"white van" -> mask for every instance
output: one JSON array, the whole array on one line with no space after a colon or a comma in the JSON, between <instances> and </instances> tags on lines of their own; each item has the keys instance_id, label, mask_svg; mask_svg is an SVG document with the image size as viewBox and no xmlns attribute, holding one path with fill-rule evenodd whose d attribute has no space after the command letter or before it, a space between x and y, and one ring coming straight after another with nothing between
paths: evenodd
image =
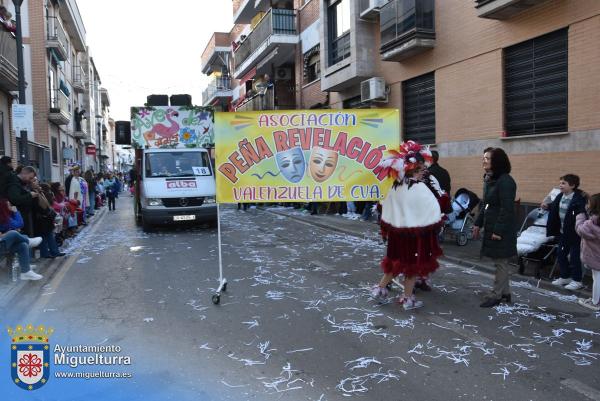
<instances>
[{"instance_id":1,"label":"white van","mask_svg":"<svg viewBox=\"0 0 600 401\"><path fill-rule=\"evenodd\" d=\"M216 190L214 170L207 150L203 148L152 148L148 149L136 149L136 170L137 176L135 204L135 211L136 217L146 231L159 224L175 224L195 222L202 223L216 224L217 220Z\"/></svg>"}]
</instances>

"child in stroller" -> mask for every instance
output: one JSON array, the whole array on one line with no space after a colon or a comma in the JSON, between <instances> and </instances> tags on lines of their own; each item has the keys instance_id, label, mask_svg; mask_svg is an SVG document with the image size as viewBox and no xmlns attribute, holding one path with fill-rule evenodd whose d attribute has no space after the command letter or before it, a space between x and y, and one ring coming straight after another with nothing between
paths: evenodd
<instances>
[{"instance_id":1,"label":"child in stroller","mask_svg":"<svg viewBox=\"0 0 600 401\"><path fill-rule=\"evenodd\" d=\"M467 244L469 239L472 239L471 229L474 221L473 210L479 205L480 201L479 197L471 191L465 188L460 188L455 194L454 198L451 204L452 210L447 216L446 226L444 228L444 234L448 232L455 237L456 242L459 246L463 246Z\"/></svg>"}]
</instances>

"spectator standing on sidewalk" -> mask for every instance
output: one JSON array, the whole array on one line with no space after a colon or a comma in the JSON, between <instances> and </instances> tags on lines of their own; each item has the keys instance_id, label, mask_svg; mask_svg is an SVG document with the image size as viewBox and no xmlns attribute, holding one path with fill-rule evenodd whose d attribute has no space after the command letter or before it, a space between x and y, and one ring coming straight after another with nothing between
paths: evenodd
<instances>
[{"instance_id":1,"label":"spectator standing on sidewalk","mask_svg":"<svg viewBox=\"0 0 600 401\"><path fill-rule=\"evenodd\" d=\"M88 206L86 212L87 216L94 216L95 212L96 187L96 182L94 174L92 170L88 169L84 174L84 178L87 184L88 188Z\"/></svg>"},{"instance_id":2,"label":"spectator standing on sidewalk","mask_svg":"<svg viewBox=\"0 0 600 401\"><path fill-rule=\"evenodd\" d=\"M81 175L81 171L79 166L76 165L71 168L71 173L65 181L65 187L67 196L69 200L78 202L80 207L83 211L83 220L85 223L85 217L87 202L85 198L86 192L85 194L84 190L87 186L84 179L79 175Z\"/></svg>"},{"instance_id":3,"label":"spectator standing on sidewalk","mask_svg":"<svg viewBox=\"0 0 600 401\"><path fill-rule=\"evenodd\" d=\"M560 177L559 188L561 192L550 205L542 204L542 207L549 209L547 228L547 236L554 236L558 241L558 245L557 256L560 268L560 277L551 283L558 286L565 286L566 289L573 290L577 290L583 287L582 281L581 248L581 238L577 233L575 229L576 216L581 213L585 212L586 201L582 192L579 188L580 184L580 178L576 175L570 173Z\"/></svg>"},{"instance_id":4,"label":"spectator standing on sidewalk","mask_svg":"<svg viewBox=\"0 0 600 401\"><path fill-rule=\"evenodd\" d=\"M584 265L592 271L593 283L592 298L584 300L580 298L579 303L584 306L595 311L600 311L600 192L590 197L587 208L589 215L589 220L585 212L580 212L576 217L576 232L582 238L581 245L581 258Z\"/></svg>"},{"instance_id":5,"label":"spectator standing on sidewalk","mask_svg":"<svg viewBox=\"0 0 600 401\"><path fill-rule=\"evenodd\" d=\"M36 178L37 174L35 168L27 166L21 169L18 174L10 174L7 187L7 197L11 204L17 207L23 218L24 222L23 233L29 236L33 237L33 221L32 210L34 199L38 197L37 193L31 190L30 185Z\"/></svg>"},{"instance_id":6,"label":"spectator standing on sidewalk","mask_svg":"<svg viewBox=\"0 0 600 401\"><path fill-rule=\"evenodd\" d=\"M116 194L118 190L118 185L115 179L110 172L108 176L104 183L104 187L106 191L106 195L108 202L109 211L115 210L115 204Z\"/></svg>"},{"instance_id":7,"label":"spectator standing on sidewalk","mask_svg":"<svg viewBox=\"0 0 600 401\"><path fill-rule=\"evenodd\" d=\"M436 151L431 151L433 159L433 163L428 169L429 173L434 176L442 190L451 197L451 178L448 171L442 167L438 163L439 157L439 153Z\"/></svg>"},{"instance_id":8,"label":"spectator standing on sidewalk","mask_svg":"<svg viewBox=\"0 0 600 401\"><path fill-rule=\"evenodd\" d=\"M42 238L42 242L40 245L40 254L42 258L48 258L52 259L66 254L59 250L55 234L55 221L57 214L53 207L54 201L54 197L49 184L44 183L40 185L40 193L34 208L34 219L35 217L34 228L35 234Z\"/></svg>"},{"instance_id":9,"label":"spectator standing on sidewalk","mask_svg":"<svg viewBox=\"0 0 600 401\"><path fill-rule=\"evenodd\" d=\"M499 304L503 301L511 302L510 281L510 268L509 259L517 254L516 242L517 236L517 225L515 211L515 202L517 185L510 175L511 165L508 157L502 148L487 148L483 157L483 167L485 171L484 180L483 201L482 206L473 227L473 235L476 240L479 236L482 228L483 230L481 256L491 260L495 269L495 277L493 290L479 306L489 308Z\"/></svg>"},{"instance_id":10,"label":"spectator standing on sidewalk","mask_svg":"<svg viewBox=\"0 0 600 401\"><path fill-rule=\"evenodd\" d=\"M413 140L401 144L399 152L392 153L394 156L383 161L380 165L388 170L388 174L395 178L393 186L382 203L381 229L383 239L388 241L386 255L381 264L384 274L379 284L373 287L371 296L376 299L387 298L387 286L396 275L404 274L404 293L399 301L405 310L415 309L423 306L423 302L415 299L413 291L417 276L427 276L438 268L437 258L442 255L437 238L440 228L443 223L440 206L435 196L423 181L426 166L431 163L431 154L428 149L422 147Z\"/></svg>"}]
</instances>

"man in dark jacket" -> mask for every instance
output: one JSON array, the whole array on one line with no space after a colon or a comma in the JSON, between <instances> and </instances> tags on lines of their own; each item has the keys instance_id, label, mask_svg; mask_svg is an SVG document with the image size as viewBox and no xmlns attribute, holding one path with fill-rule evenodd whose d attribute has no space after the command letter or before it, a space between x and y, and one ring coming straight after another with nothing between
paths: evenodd
<instances>
[{"instance_id":1,"label":"man in dark jacket","mask_svg":"<svg viewBox=\"0 0 600 401\"><path fill-rule=\"evenodd\" d=\"M7 188L7 196L10 203L17 207L23 218L25 224L23 229L23 233L33 238L33 225L32 212L33 200L38 197L38 193L30 190L29 187L36 177L37 173L34 167L27 166L22 168L18 175L13 173L9 176Z\"/></svg>"},{"instance_id":2,"label":"man in dark jacket","mask_svg":"<svg viewBox=\"0 0 600 401\"><path fill-rule=\"evenodd\" d=\"M451 197L451 179L449 174L447 170L442 167L438 164L439 157L439 153L436 151L431 151L433 159L433 163L428 169L431 175L435 177L443 190Z\"/></svg>"},{"instance_id":3,"label":"man in dark jacket","mask_svg":"<svg viewBox=\"0 0 600 401\"><path fill-rule=\"evenodd\" d=\"M549 211L547 227L547 236L555 236L559 244L557 252L557 257L560 267L560 277L552 282L555 286L565 286L566 289L575 290L582 288L582 266L580 257L581 247L581 239L575 230L575 225L576 215L580 213L585 213L586 200L579 188L580 180L578 176L573 174L567 174L560 178L559 188L561 192L548 207Z\"/></svg>"}]
</instances>

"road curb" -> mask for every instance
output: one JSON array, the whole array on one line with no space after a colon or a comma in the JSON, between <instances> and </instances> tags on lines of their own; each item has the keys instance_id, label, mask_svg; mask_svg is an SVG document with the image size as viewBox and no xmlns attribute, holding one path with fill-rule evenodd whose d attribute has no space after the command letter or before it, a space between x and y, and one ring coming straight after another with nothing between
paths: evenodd
<instances>
[{"instance_id":1,"label":"road curb","mask_svg":"<svg viewBox=\"0 0 600 401\"><path fill-rule=\"evenodd\" d=\"M44 278L38 281L34 281L35 284L41 284L39 287L35 286L40 290L52 280L55 275L65 263L69 260L72 255L67 255L64 257L56 258L46 263L43 263L44 269ZM5 308L10 305L11 301L20 295L27 288L29 288L29 281L24 281L20 280L10 287L5 293L0 293L0 308ZM102 208L101 210L97 211L95 216L90 224L77 231L78 236L85 228L90 229L99 223L101 219L107 214L107 208ZM43 265L40 263L35 263L38 265Z\"/></svg>"},{"instance_id":2,"label":"road curb","mask_svg":"<svg viewBox=\"0 0 600 401\"><path fill-rule=\"evenodd\" d=\"M592 294L586 289L574 291L567 290L562 287L558 287L543 279L536 279L535 277L525 276L516 273L512 275L512 280L524 281L528 283L533 287L540 288L566 295L575 295L580 298L590 298ZM261 207L256 209L269 213L285 217L307 224L331 231L341 233L362 239L366 238L365 231L351 230L340 227L335 227L303 217L292 215ZM481 272L494 275L496 271L491 267L473 260L466 260L466 259L444 254L443 259L462 267L471 268Z\"/></svg>"}]
</instances>

